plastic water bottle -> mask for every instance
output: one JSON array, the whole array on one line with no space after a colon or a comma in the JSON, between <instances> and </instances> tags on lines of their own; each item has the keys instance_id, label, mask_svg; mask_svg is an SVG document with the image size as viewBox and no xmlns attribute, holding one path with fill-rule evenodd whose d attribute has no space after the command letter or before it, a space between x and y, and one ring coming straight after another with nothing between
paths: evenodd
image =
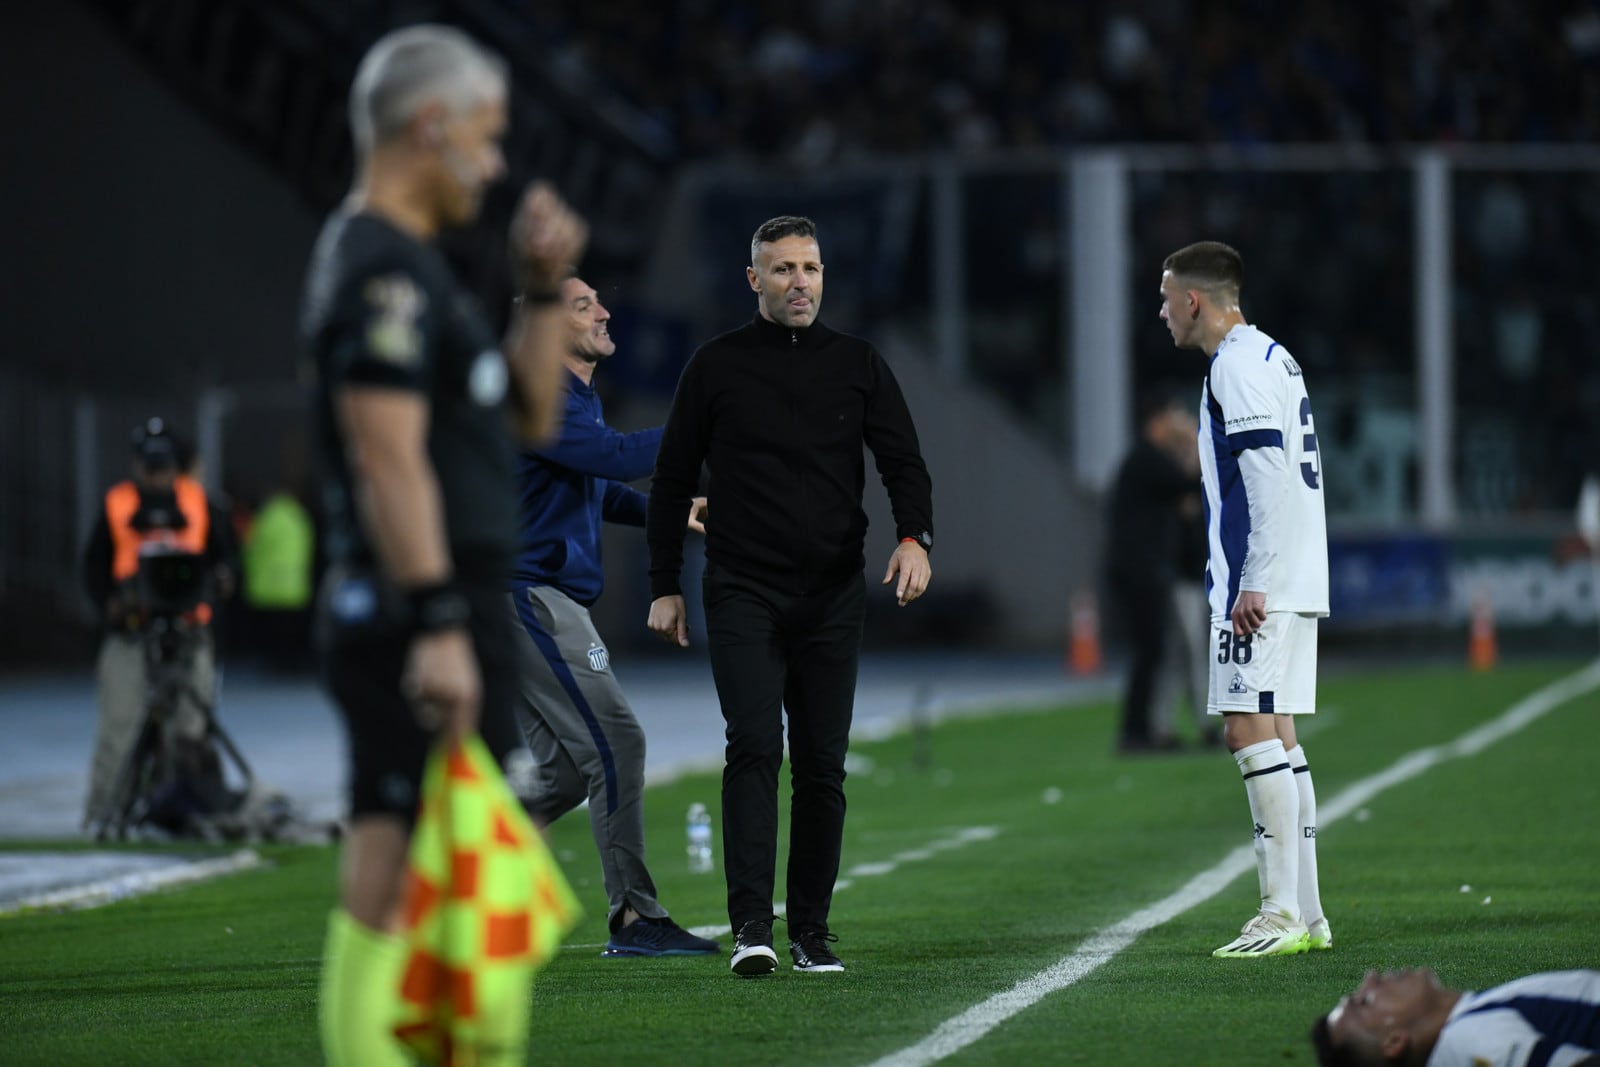
<instances>
[{"instance_id":1,"label":"plastic water bottle","mask_svg":"<svg viewBox=\"0 0 1600 1067\"><path fill-rule=\"evenodd\" d=\"M694 803L689 806L686 823L688 866L691 873L708 873L713 869L712 840L713 833L710 815L705 805L701 803Z\"/></svg>"}]
</instances>

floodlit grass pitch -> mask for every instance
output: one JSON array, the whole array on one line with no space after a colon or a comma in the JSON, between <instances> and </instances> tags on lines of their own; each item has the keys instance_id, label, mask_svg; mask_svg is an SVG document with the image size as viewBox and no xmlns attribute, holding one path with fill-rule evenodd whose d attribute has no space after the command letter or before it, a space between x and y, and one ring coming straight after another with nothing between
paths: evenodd
<instances>
[{"instance_id":1,"label":"floodlit grass pitch","mask_svg":"<svg viewBox=\"0 0 1600 1067\"><path fill-rule=\"evenodd\" d=\"M860 879L836 895L833 914L845 975L795 975L784 966L769 979L736 980L719 959L602 960L594 948L568 949L542 974L535 993L533 1064L867 1064L920 1041L947 1019L1053 964L1099 930L1167 895L1249 839L1243 792L1231 761L1222 752L1130 760L1110 757L1113 710L1100 706L945 723L932 732L930 765L916 766L910 737L857 746L873 769L851 778L844 867L882 862L977 826L1000 831ZM1429 963L1447 983L1479 988L1531 970L1600 964L1600 693L1585 694L1476 756L1443 764L1380 794L1321 835L1322 890L1337 932L1335 951L1286 959L1218 961L1208 955L1248 917L1256 895L1253 875L1142 937L1078 983L1045 997L948 1061L960 1064L1311 1064L1307 1025L1367 969ZM308 1064L318 1062L314 1011L323 923L335 876L331 849L264 849L274 868L94 911L0 919L0 1044L7 1064ZM1414 750L1454 740L1576 664L1508 667L1492 674L1378 671L1325 681L1320 701L1338 712L1304 735L1322 800ZM651 860L663 900L685 926L723 920L721 877L686 873L682 813L693 800L717 804L717 779L699 776L648 791ZM604 900L586 819L574 814L551 832L590 915L569 941L592 946L604 941Z\"/></svg>"}]
</instances>

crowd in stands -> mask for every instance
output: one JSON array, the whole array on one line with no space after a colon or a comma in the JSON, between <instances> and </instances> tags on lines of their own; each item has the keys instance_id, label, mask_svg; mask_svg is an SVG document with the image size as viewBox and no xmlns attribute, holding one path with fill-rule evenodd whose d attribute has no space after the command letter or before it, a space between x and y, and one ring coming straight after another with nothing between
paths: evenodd
<instances>
[{"instance_id":1,"label":"crowd in stands","mask_svg":"<svg viewBox=\"0 0 1600 1067\"><path fill-rule=\"evenodd\" d=\"M762 157L814 166L855 155L949 150L970 155L1003 148L1109 142L1250 143L1267 142L1593 142L1600 139L1600 9L1589 0L1527 4L1514 0L1243 0L1221 5L1164 0L1116 0L1095 4L1042 0L824 0L802 5L766 0L637 0L552 4L536 0L501 0L527 17L534 33L557 51L560 78L584 93L620 95L677 158Z\"/></svg>"},{"instance_id":2,"label":"crowd in stands","mask_svg":"<svg viewBox=\"0 0 1600 1067\"><path fill-rule=\"evenodd\" d=\"M500 0L523 16L561 83L593 102L619 103L653 147L675 161L769 162L811 171L856 158L950 152L966 158L1018 148L1064 148L1095 143L1408 145L1417 143L1593 145L1600 142L1600 3L1595 0L1337 0L1193 2L1182 0L818 0L802 6L767 0L607 0L606 4ZM1455 304L1482 326L1458 331L1462 507L1469 512L1564 506L1593 460L1583 426L1600 408L1600 374L1582 357L1599 311L1573 293L1571 257L1551 253L1600 236L1600 202L1583 172L1503 175L1465 170L1456 179ZM1316 174L1265 182L1237 172L1186 179L1145 174L1133 187L1136 240L1145 263L1188 238L1197 201L1250 251L1256 307L1316 309L1282 329L1294 335L1297 356L1324 381L1325 432L1333 448L1392 457L1415 447L1410 175L1393 168L1332 181ZM1057 195L1050 180L1018 177L985 202L996 223L968 237L976 261L1012 263L1000 293L977 293L971 327L983 337L986 383L1027 419L1047 426L1061 414L1055 243ZM1141 381L1173 373L1163 332L1152 317L1138 326ZM1381 515L1415 496L1414 474L1401 474Z\"/></svg>"}]
</instances>

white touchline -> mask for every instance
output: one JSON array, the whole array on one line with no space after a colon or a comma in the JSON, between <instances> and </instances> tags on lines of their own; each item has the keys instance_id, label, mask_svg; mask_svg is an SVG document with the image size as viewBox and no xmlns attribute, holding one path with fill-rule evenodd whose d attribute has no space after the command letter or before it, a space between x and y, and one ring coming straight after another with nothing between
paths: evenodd
<instances>
[{"instance_id":1,"label":"white touchline","mask_svg":"<svg viewBox=\"0 0 1600 1067\"><path fill-rule=\"evenodd\" d=\"M925 860L940 852L960 848L978 841L991 840L999 834L999 828L985 826L963 828L950 835L931 842L921 848L899 853L890 862L862 863L850 868L844 873L850 877L839 877L834 886L834 892L849 888L857 878L882 876L893 872L903 863ZM689 932L701 937L715 937L729 932L727 924L692 927ZM785 915L786 903L778 902L773 909L777 915Z\"/></svg>"},{"instance_id":2,"label":"white touchline","mask_svg":"<svg viewBox=\"0 0 1600 1067\"><path fill-rule=\"evenodd\" d=\"M1253 848L1243 845L1171 895L1098 932L1057 963L948 1020L922 1041L875 1061L872 1067L926 1067L976 1042L994 1028L1054 992L1080 981L1148 931L1208 900L1255 866ZM1474 755L1528 725L1557 707L1600 686L1600 660L1578 672L1529 695L1496 718L1449 743L1413 751L1382 772L1354 783L1317 808L1319 828L1347 815L1378 794L1447 760Z\"/></svg>"},{"instance_id":3,"label":"white touchline","mask_svg":"<svg viewBox=\"0 0 1600 1067\"><path fill-rule=\"evenodd\" d=\"M836 880L833 891L838 892L851 887L856 878L886 875L897 869L900 864L926 860L941 852L957 849L976 842L990 840L999 835L999 828L986 826L961 828L947 837L937 839L920 848L897 853L891 862L860 864L844 872L853 877L842 877ZM730 932L727 924L690 927L689 932L700 937L714 938ZM564 950L603 948L603 945L569 944L561 946ZM786 913L786 902L778 902L774 907L775 914L781 916Z\"/></svg>"},{"instance_id":4,"label":"white touchline","mask_svg":"<svg viewBox=\"0 0 1600 1067\"><path fill-rule=\"evenodd\" d=\"M904 853L896 853L893 860L884 864L857 864L845 873L851 878L841 878L834 883L834 893L856 884L856 878L872 878L894 872L901 865L931 859L939 853L946 853L953 848L964 848L975 841L993 841L1001 830L991 825L969 825L948 836L929 841L920 848L907 849ZM697 937L717 937L728 932L728 923L718 923L714 926L690 926L690 933ZM605 945L562 945L562 949L605 949ZM787 910L783 900L772 906L774 915L781 915Z\"/></svg>"},{"instance_id":5,"label":"white touchline","mask_svg":"<svg viewBox=\"0 0 1600 1067\"><path fill-rule=\"evenodd\" d=\"M150 871L133 872L86 884L24 897L0 907L0 917L44 910L76 910L100 907L125 899L179 886L206 881L226 875L263 866L266 862L252 849L245 849L226 856Z\"/></svg>"}]
</instances>

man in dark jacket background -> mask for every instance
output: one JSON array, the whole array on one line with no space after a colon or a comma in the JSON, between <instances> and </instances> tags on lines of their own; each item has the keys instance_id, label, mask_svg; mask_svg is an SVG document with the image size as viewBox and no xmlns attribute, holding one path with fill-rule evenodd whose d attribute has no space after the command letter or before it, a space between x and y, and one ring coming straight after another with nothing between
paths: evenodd
<instances>
[{"instance_id":1,"label":"man in dark jacket background","mask_svg":"<svg viewBox=\"0 0 1600 1067\"><path fill-rule=\"evenodd\" d=\"M864 616L864 444L871 450L893 507L896 542L884 578L903 607L924 593L931 576L932 487L909 411L889 366L871 344L818 322L824 272L813 222L784 215L764 223L753 236L747 279L759 302L753 322L700 346L683 372L660 444L647 519L653 597L648 626L665 640L687 647L689 638L680 578L685 523L704 463L710 475L704 591L710 658L727 731L722 806L729 916L736 940L730 966L741 977L768 974L777 967L772 942L778 786L786 711L793 788L786 906L791 955L796 971L843 971L827 921L839 865L845 806L843 782Z\"/></svg>"},{"instance_id":2,"label":"man in dark jacket background","mask_svg":"<svg viewBox=\"0 0 1600 1067\"><path fill-rule=\"evenodd\" d=\"M719 946L680 928L656 899L656 888L644 859L643 787L646 749L644 734L613 673L608 652L588 612L603 590L601 535L604 521L642 527L647 506L644 494L626 484L653 469L661 428L622 433L608 427L592 381L597 364L616 352L608 327L610 316L595 290L579 278L568 278L559 292L567 323L567 402L559 439L550 445L525 447L519 459L520 536L509 598L517 625L521 723L535 762L534 788L526 799L532 815L546 825L589 800L589 816L609 900L610 937L603 954L609 957L714 954ZM702 533L697 500L686 523Z\"/></svg>"},{"instance_id":3,"label":"man in dark jacket background","mask_svg":"<svg viewBox=\"0 0 1600 1067\"><path fill-rule=\"evenodd\" d=\"M1131 659L1123 702L1117 750L1129 754L1172 749L1178 745L1165 716L1154 715L1158 682L1174 639L1183 640L1175 607L1175 588L1180 576L1180 564L1195 555L1184 539L1199 537L1203 548L1204 534L1185 521L1185 508L1199 513L1198 446L1193 416L1177 393L1157 392L1146 398L1141 407L1140 437L1120 465L1111 494L1105 556L1108 598L1112 616L1129 644ZM1198 715L1205 715L1203 691ZM1198 566L1189 577L1201 574Z\"/></svg>"}]
</instances>

